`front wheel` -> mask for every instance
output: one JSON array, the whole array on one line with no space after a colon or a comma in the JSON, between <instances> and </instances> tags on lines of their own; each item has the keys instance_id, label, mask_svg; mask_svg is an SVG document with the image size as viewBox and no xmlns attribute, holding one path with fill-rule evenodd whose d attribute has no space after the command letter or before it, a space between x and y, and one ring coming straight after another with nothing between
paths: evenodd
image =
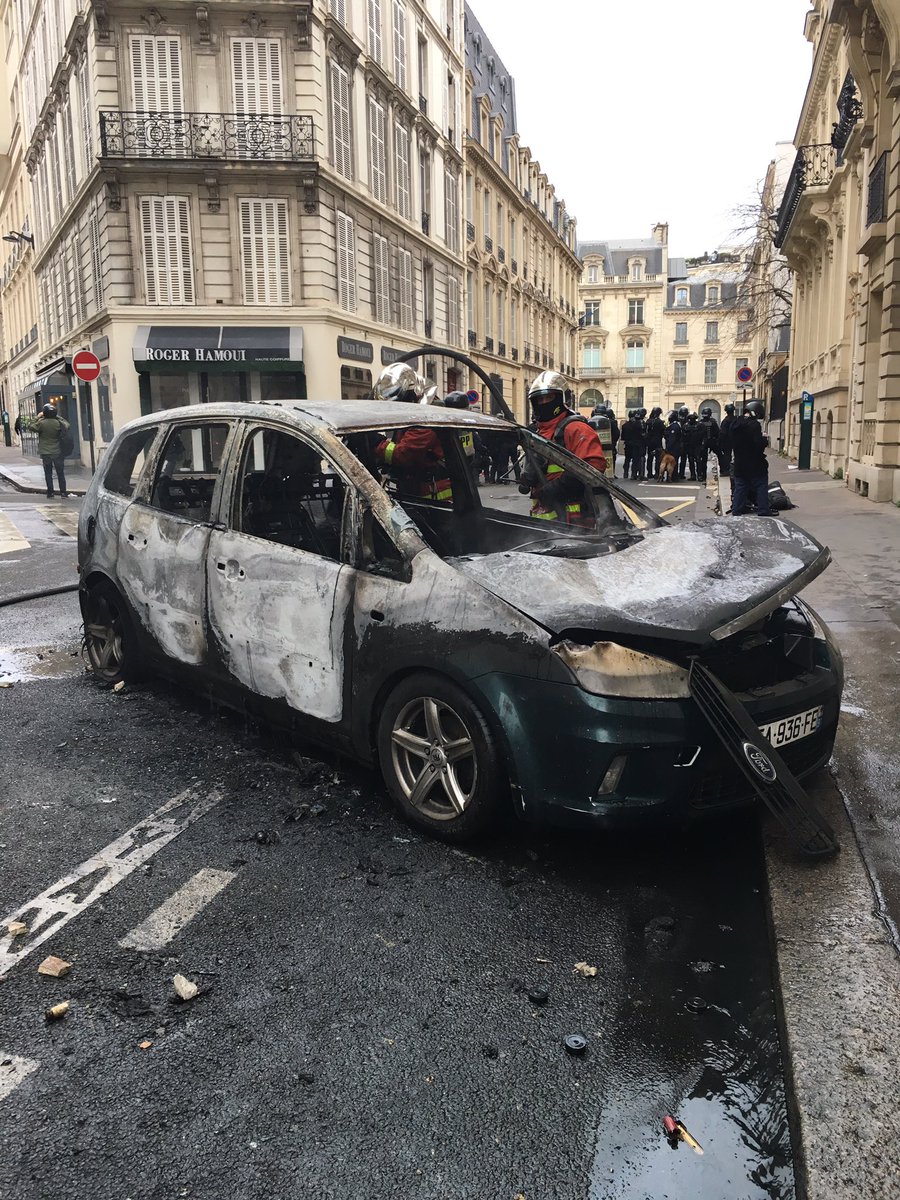
<instances>
[{"instance_id":1,"label":"front wheel","mask_svg":"<svg viewBox=\"0 0 900 1200\"><path fill-rule=\"evenodd\" d=\"M413 824L444 840L462 842L476 837L495 823L509 787L497 741L481 712L461 688L441 677L422 673L404 679L389 696L379 723L378 746L381 769L386 785L402 813Z\"/></svg>"},{"instance_id":2,"label":"front wheel","mask_svg":"<svg viewBox=\"0 0 900 1200\"><path fill-rule=\"evenodd\" d=\"M86 654L95 677L107 684L114 685L127 679L133 680L139 677L140 661L133 628L126 605L113 587L102 584L98 584L89 590L83 600L84 634Z\"/></svg>"}]
</instances>

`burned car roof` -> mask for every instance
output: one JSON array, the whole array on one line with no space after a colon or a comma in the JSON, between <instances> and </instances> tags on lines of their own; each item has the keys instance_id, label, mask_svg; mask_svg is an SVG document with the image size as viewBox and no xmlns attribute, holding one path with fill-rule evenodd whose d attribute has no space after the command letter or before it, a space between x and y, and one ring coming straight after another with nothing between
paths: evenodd
<instances>
[{"instance_id":1,"label":"burned car roof","mask_svg":"<svg viewBox=\"0 0 900 1200\"><path fill-rule=\"evenodd\" d=\"M287 401L252 403L237 402L204 404L200 413L196 405L168 409L139 418L133 425L154 424L162 420L207 418L214 417L265 419L279 413L304 425L337 434L362 430L413 426L470 427L488 430L507 430L517 427L504 418L430 405L416 405L379 401L339 400L325 401Z\"/></svg>"}]
</instances>

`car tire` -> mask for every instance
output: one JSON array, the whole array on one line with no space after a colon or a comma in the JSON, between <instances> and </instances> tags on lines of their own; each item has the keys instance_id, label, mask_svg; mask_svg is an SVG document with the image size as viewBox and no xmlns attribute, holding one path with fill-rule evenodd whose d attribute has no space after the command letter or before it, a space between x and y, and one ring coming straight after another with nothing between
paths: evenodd
<instances>
[{"instance_id":1,"label":"car tire","mask_svg":"<svg viewBox=\"0 0 900 1200\"><path fill-rule=\"evenodd\" d=\"M96 679L111 686L124 681L134 681L140 678L142 671L142 662L133 623L127 604L112 585L100 582L85 592L82 606L85 650L92 671Z\"/></svg>"},{"instance_id":2,"label":"car tire","mask_svg":"<svg viewBox=\"0 0 900 1200\"><path fill-rule=\"evenodd\" d=\"M437 675L418 673L403 679L389 696L382 712L378 729L378 752L382 774L389 792L407 821L443 840L460 843L476 838L496 823L508 792L508 778L498 741L478 707L460 687Z\"/></svg>"}]
</instances>

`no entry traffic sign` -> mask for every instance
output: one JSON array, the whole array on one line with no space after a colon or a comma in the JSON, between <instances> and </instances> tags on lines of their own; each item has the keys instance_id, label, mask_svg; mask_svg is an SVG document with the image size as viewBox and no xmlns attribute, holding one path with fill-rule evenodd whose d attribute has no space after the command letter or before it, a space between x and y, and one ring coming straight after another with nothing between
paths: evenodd
<instances>
[{"instance_id":1,"label":"no entry traffic sign","mask_svg":"<svg viewBox=\"0 0 900 1200\"><path fill-rule=\"evenodd\" d=\"M100 371L100 362L96 355L87 350L81 350L74 355L72 361L72 368L75 375L81 380L89 383L94 381L98 378Z\"/></svg>"},{"instance_id":2,"label":"no entry traffic sign","mask_svg":"<svg viewBox=\"0 0 900 1200\"><path fill-rule=\"evenodd\" d=\"M742 366L737 372L737 380L742 384L748 384L752 381L754 372L749 366Z\"/></svg>"}]
</instances>

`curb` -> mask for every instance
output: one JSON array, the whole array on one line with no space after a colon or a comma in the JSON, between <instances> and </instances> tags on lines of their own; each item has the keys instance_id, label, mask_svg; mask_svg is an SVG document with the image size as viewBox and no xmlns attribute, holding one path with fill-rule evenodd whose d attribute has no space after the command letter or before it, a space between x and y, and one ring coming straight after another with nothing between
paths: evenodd
<instances>
[{"instance_id":1,"label":"curb","mask_svg":"<svg viewBox=\"0 0 900 1200\"><path fill-rule=\"evenodd\" d=\"M8 483L16 490L23 493L39 495L44 495L46 490L43 486L35 486L21 482L15 475L0 466L0 477ZM86 493L87 488L71 487L69 490L69 496L74 496L83 497Z\"/></svg>"}]
</instances>

